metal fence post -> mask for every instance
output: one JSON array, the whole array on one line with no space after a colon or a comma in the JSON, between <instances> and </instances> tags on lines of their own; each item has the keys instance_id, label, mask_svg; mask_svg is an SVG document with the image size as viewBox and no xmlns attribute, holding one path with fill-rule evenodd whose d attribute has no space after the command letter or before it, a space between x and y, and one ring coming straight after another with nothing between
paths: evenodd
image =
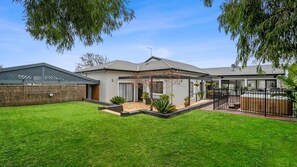
<instances>
[{"instance_id":1,"label":"metal fence post","mask_svg":"<svg viewBox=\"0 0 297 167\"><path fill-rule=\"evenodd\" d=\"M215 110L215 89L213 89L213 110Z\"/></svg>"},{"instance_id":2,"label":"metal fence post","mask_svg":"<svg viewBox=\"0 0 297 167\"><path fill-rule=\"evenodd\" d=\"M267 111L267 104L266 106L267 102L267 97L266 99L267 92L267 88L265 88L265 99L264 97L265 103L265 112L264 110L265 114L265 118L266 117Z\"/></svg>"}]
</instances>

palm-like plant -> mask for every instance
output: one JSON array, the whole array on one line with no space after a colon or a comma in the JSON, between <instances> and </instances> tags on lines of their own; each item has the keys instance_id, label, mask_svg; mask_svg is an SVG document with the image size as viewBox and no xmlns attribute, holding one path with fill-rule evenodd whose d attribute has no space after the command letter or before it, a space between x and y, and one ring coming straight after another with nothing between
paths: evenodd
<instances>
[{"instance_id":1,"label":"palm-like plant","mask_svg":"<svg viewBox=\"0 0 297 167\"><path fill-rule=\"evenodd\" d=\"M153 107L159 111L157 112L164 113L168 113L173 111L174 109L174 105L171 103L169 101L160 99L161 100L154 100L153 103Z\"/></svg>"},{"instance_id":2,"label":"palm-like plant","mask_svg":"<svg viewBox=\"0 0 297 167\"><path fill-rule=\"evenodd\" d=\"M286 76L280 76L276 77L290 90L283 91L285 92L277 93L273 93L272 96L281 96L286 97L293 103L291 104L296 104L294 105L293 106L293 110L295 114L297 114L297 110L294 106L296 107L297 105L297 93L295 91L297 91L297 63L293 63L293 64L286 68L284 68L288 70L288 75ZM291 90L295 90L293 91Z\"/></svg>"},{"instance_id":3,"label":"palm-like plant","mask_svg":"<svg viewBox=\"0 0 297 167\"><path fill-rule=\"evenodd\" d=\"M288 71L288 75L286 76L278 76L277 78L286 86L290 89L293 90L297 90L297 63L295 63L286 68Z\"/></svg>"}]
</instances>

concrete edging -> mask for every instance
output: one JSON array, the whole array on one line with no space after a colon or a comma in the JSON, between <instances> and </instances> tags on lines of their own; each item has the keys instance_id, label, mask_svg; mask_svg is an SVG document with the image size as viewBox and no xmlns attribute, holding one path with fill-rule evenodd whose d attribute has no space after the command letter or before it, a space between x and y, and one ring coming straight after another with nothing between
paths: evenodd
<instances>
[{"instance_id":1,"label":"concrete edging","mask_svg":"<svg viewBox=\"0 0 297 167\"><path fill-rule=\"evenodd\" d=\"M206 102L198 104L191 106L189 106L185 108L177 110L171 113L163 113L155 112L148 110L138 110L130 112L124 112L126 111L121 112L121 116L129 116L139 114L141 113L157 117L162 118L171 118L179 115L182 114L189 112L192 110L204 107L213 103L213 101L210 101Z\"/></svg>"}]
</instances>

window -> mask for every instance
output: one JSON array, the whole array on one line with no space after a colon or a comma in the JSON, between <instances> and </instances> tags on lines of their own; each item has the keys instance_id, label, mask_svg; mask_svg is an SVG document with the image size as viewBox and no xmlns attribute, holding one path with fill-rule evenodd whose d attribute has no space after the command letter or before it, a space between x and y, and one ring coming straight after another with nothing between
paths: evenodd
<instances>
[{"instance_id":1,"label":"window","mask_svg":"<svg viewBox=\"0 0 297 167\"><path fill-rule=\"evenodd\" d=\"M236 80L236 84L235 89L240 89L244 87L245 85L245 84L244 80Z\"/></svg>"},{"instance_id":2,"label":"window","mask_svg":"<svg viewBox=\"0 0 297 167\"><path fill-rule=\"evenodd\" d=\"M265 88L265 80L257 80L257 90L264 90Z\"/></svg>"},{"instance_id":3,"label":"window","mask_svg":"<svg viewBox=\"0 0 297 167\"><path fill-rule=\"evenodd\" d=\"M131 83L119 83L119 96L120 96L124 98L128 101L133 101L134 97L134 88L133 90L134 85Z\"/></svg>"},{"instance_id":4,"label":"window","mask_svg":"<svg viewBox=\"0 0 297 167\"><path fill-rule=\"evenodd\" d=\"M153 82L153 93L163 94L163 82L161 81L157 81Z\"/></svg>"},{"instance_id":5,"label":"window","mask_svg":"<svg viewBox=\"0 0 297 167\"><path fill-rule=\"evenodd\" d=\"M221 83L221 88L224 89L230 88L229 87L229 80L222 80Z\"/></svg>"},{"instance_id":6,"label":"window","mask_svg":"<svg viewBox=\"0 0 297 167\"><path fill-rule=\"evenodd\" d=\"M273 88L277 87L276 86L276 80L266 80L266 86L268 89Z\"/></svg>"},{"instance_id":7,"label":"window","mask_svg":"<svg viewBox=\"0 0 297 167\"><path fill-rule=\"evenodd\" d=\"M248 88L251 89L256 89L256 80L248 80Z\"/></svg>"},{"instance_id":8,"label":"window","mask_svg":"<svg viewBox=\"0 0 297 167\"><path fill-rule=\"evenodd\" d=\"M236 80L230 80L229 83L229 87L227 88L231 89L235 89Z\"/></svg>"},{"instance_id":9,"label":"window","mask_svg":"<svg viewBox=\"0 0 297 167\"><path fill-rule=\"evenodd\" d=\"M194 96L194 83L192 82L190 82L190 97L193 98Z\"/></svg>"}]
</instances>

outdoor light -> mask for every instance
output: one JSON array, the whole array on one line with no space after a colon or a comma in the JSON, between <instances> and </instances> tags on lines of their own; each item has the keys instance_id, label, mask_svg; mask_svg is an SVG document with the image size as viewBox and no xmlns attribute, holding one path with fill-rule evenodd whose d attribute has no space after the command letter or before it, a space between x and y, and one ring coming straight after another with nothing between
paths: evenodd
<instances>
[{"instance_id":1,"label":"outdoor light","mask_svg":"<svg viewBox=\"0 0 297 167\"><path fill-rule=\"evenodd\" d=\"M49 97L53 97L53 93L49 93L49 95L48 93Z\"/></svg>"}]
</instances>

